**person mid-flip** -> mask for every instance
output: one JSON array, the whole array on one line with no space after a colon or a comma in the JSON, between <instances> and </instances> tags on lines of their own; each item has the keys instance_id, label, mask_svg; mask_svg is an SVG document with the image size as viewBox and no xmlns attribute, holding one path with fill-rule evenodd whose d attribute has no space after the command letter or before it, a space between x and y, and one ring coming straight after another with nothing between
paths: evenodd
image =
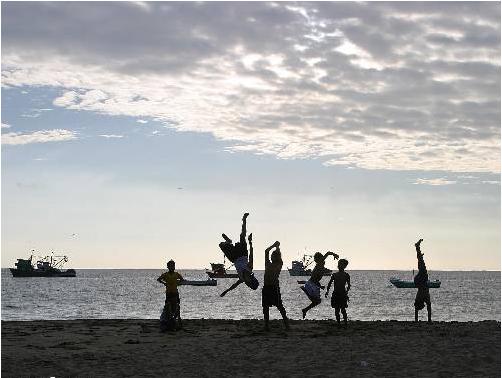
<instances>
[{"instance_id":1,"label":"person mid-flip","mask_svg":"<svg viewBox=\"0 0 502 378\"><path fill-rule=\"evenodd\" d=\"M330 289L332 282L334 287L331 302L331 306L335 309L335 313L336 319L338 324L340 324L340 310L341 310L343 317L345 325L347 324L347 315L346 311L348 299L348 292L351 287L350 280L350 276L345 270L349 262L345 259L340 259L338 262L338 267L339 271L332 274L331 278L328 284L325 296L327 299Z\"/></svg>"},{"instance_id":2,"label":"person mid-flip","mask_svg":"<svg viewBox=\"0 0 502 378\"><path fill-rule=\"evenodd\" d=\"M311 304L302 310L302 318L305 319L307 312L321 303L321 299L320 292L321 286L320 282L324 274L324 270L325 260L327 256L332 255L334 259L338 259L338 255L330 251L329 251L323 255L319 252L314 253L314 260L316 264L312 271L310 279L304 284L301 288L305 293L311 301Z\"/></svg>"},{"instance_id":3,"label":"person mid-flip","mask_svg":"<svg viewBox=\"0 0 502 378\"><path fill-rule=\"evenodd\" d=\"M285 309L282 302L279 281L279 277L283 264L280 248L279 249L280 243L277 241L265 250L265 267L264 280L262 290L262 303L265 325L265 330L269 332L269 308L272 306L276 306L282 316L286 330L289 330L289 324ZM269 256L270 251L275 248L270 257Z\"/></svg>"},{"instance_id":4,"label":"person mid-flip","mask_svg":"<svg viewBox=\"0 0 502 378\"><path fill-rule=\"evenodd\" d=\"M248 254L246 239L246 220L250 213L244 213L242 220L242 227L239 241L232 245L232 240L224 234L221 236L226 240L219 244L220 249L222 250L228 260L233 263L237 271L239 278L232 286L220 294L221 298L227 294L226 293L234 289L243 282L253 290L257 290L259 283L254 275L253 270L253 256L252 233L248 237L249 245L250 249Z\"/></svg>"},{"instance_id":5,"label":"person mid-flip","mask_svg":"<svg viewBox=\"0 0 502 378\"><path fill-rule=\"evenodd\" d=\"M415 321L418 322L418 312L424 308L427 304L428 321L430 324L431 320L431 303L429 290L428 285L428 275L422 252L421 253L420 245L423 240L424 239L420 239L415 245L417 255L418 265L418 272L414 279L415 286L417 287L417 292L414 304L415 310Z\"/></svg>"}]
</instances>

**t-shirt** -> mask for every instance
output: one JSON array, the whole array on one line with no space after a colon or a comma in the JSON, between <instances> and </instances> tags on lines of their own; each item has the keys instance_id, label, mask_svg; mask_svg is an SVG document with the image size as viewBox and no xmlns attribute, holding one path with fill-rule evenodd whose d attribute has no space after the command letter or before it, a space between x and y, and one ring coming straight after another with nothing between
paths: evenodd
<instances>
[{"instance_id":1,"label":"t-shirt","mask_svg":"<svg viewBox=\"0 0 502 378\"><path fill-rule=\"evenodd\" d=\"M333 293L342 294L346 292L346 287L345 289L346 284L350 279L350 278L349 274L344 271L340 271L338 272L337 272L332 275L334 287L334 289Z\"/></svg>"},{"instance_id":2,"label":"t-shirt","mask_svg":"<svg viewBox=\"0 0 502 378\"><path fill-rule=\"evenodd\" d=\"M176 293L177 291L178 281L179 279L183 279L181 275L177 272L168 272L170 271L163 273L160 277L166 284L166 292L169 293Z\"/></svg>"},{"instance_id":3,"label":"t-shirt","mask_svg":"<svg viewBox=\"0 0 502 378\"><path fill-rule=\"evenodd\" d=\"M264 277L264 285L279 285L279 276L283 265L282 261L274 263L270 262L266 262Z\"/></svg>"}]
</instances>

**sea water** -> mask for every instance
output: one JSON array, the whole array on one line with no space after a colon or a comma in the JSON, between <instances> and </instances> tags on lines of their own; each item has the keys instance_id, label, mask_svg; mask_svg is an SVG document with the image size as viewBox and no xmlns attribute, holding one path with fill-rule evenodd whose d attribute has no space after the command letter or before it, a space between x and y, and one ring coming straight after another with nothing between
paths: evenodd
<instances>
[{"instance_id":1,"label":"sea water","mask_svg":"<svg viewBox=\"0 0 502 378\"><path fill-rule=\"evenodd\" d=\"M8 269L1 269L1 320L78 319L122 319L126 318L149 319L158 319L164 303L166 288L156 280L162 270L86 269L77 269L77 278L13 278ZM431 280L441 279L441 288L430 289L433 321L461 321L500 320L501 291L500 272L482 271L461 272L445 271L434 271L429 274ZM390 284L389 277L396 277L412 280L412 272L398 271L348 271L351 277L352 288L349 294L350 299L347 311L350 320L413 320L416 289L399 289ZM236 279L219 279L216 287L180 286L181 316L186 319L254 319L262 317L261 298L261 284L263 280L263 271L255 271L256 276L260 282L260 287L255 292L243 284L222 298L218 295L233 283ZM310 303L297 281L309 277L292 277L284 270L279 277L283 302L289 317L293 319L301 319L301 309ZM321 304L308 313L308 319L334 319L334 311L330 305L330 298L325 299L323 290ZM186 279L207 279L205 272L200 270L179 270ZM277 310L271 309L271 319L281 318ZM425 308L421 313L421 319L427 319ZM322 283L326 286L330 277L324 277Z\"/></svg>"}]
</instances>

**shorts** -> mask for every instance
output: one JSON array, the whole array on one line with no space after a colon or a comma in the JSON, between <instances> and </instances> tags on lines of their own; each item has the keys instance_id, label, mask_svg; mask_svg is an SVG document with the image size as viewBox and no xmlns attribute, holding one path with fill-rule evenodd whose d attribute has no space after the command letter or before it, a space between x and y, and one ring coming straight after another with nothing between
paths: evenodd
<instances>
[{"instance_id":1,"label":"shorts","mask_svg":"<svg viewBox=\"0 0 502 378\"><path fill-rule=\"evenodd\" d=\"M166 299L165 301L166 303L169 302L176 300L176 303L179 304L180 304L180 301L179 292L174 293L170 293L166 292Z\"/></svg>"},{"instance_id":2,"label":"shorts","mask_svg":"<svg viewBox=\"0 0 502 378\"><path fill-rule=\"evenodd\" d=\"M346 292L342 292L338 293L337 292L333 292L331 299L331 307L334 308L344 308L344 309L348 307L348 296Z\"/></svg>"},{"instance_id":3,"label":"shorts","mask_svg":"<svg viewBox=\"0 0 502 378\"><path fill-rule=\"evenodd\" d=\"M265 307L272 307L270 306L283 307L280 289L279 285L264 285L262 289L262 306Z\"/></svg>"},{"instance_id":4,"label":"shorts","mask_svg":"<svg viewBox=\"0 0 502 378\"><path fill-rule=\"evenodd\" d=\"M321 301L320 292L320 286L309 280L300 288L307 294L307 296L313 301Z\"/></svg>"},{"instance_id":5,"label":"shorts","mask_svg":"<svg viewBox=\"0 0 502 378\"><path fill-rule=\"evenodd\" d=\"M428 288L419 288L417 292L414 304L415 309L418 310L422 310L425 306L426 304L430 305L431 304L429 290Z\"/></svg>"}]
</instances>

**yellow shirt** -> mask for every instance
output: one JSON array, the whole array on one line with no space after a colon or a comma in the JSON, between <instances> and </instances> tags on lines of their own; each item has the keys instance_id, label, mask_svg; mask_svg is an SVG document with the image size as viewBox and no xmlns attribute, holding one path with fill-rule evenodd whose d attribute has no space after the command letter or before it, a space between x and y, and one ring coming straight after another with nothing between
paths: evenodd
<instances>
[{"instance_id":1,"label":"yellow shirt","mask_svg":"<svg viewBox=\"0 0 502 378\"><path fill-rule=\"evenodd\" d=\"M179 279L183 279L181 275L177 272L172 272L172 273L168 271L168 272L163 273L160 277L160 279L164 281L166 284L166 292L169 293L176 293L177 291L178 281Z\"/></svg>"}]
</instances>

